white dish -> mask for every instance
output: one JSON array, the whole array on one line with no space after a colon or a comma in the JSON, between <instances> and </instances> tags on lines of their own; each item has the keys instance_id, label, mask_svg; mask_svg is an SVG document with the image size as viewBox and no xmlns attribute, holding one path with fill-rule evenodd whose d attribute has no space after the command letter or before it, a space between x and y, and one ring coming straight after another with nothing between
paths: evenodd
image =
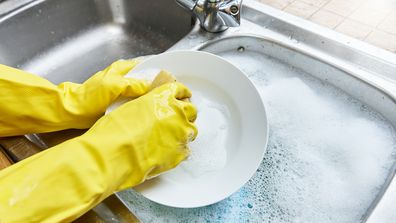
<instances>
[{"instance_id":1,"label":"white dish","mask_svg":"<svg viewBox=\"0 0 396 223\"><path fill-rule=\"evenodd\" d=\"M158 203L169 206L185 208L199 207L215 203L229 196L243 186L253 175L261 163L266 149L268 138L268 127L264 105L257 90L244 73L227 61L219 57L209 53L197 51L174 51L151 57L137 66L126 76L152 79L161 69L169 71L181 82L191 89L193 94L192 101L198 109L198 117L196 121L199 133L197 138L194 142L190 143L191 155L189 159L181 163L178 167L144 183L133 188L147 198ZM124 102L120 102L108 108L108 112L112 110Z\"/></svg>"}]
</instances>

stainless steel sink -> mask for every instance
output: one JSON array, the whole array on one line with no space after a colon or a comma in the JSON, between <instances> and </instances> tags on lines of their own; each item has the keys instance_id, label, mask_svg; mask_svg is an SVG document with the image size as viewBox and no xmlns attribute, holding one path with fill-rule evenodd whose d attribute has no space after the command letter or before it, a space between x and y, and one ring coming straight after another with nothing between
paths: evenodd
<instances>
[{"instance_id":1,"label":"stainless steel sink","mask_svg":"<svg viewBox=\"0 0 396 223\"><path fill-rule=\"evenodd\" d=\"M396 56L391 53L250 0L245 0L242 15L241 27L229 29L225 32L217 34L208 33L201 30L191 17L170 0L157 1L153 0L107 1L83 0L59 1L10 0L0 3L0 43L0 62L42 75L56 83L63 81L83 81L93 73L117 59L183 49L208 51L224 57L243 69L260 90L280 70L290 66L291 78L309 86L311 82L319 83L322 88L316 88L318 94L335 88L334 102L341 96L358 106L363 110L373 114L387 124L391 133L396 128ZM359 184L346 178L345 183L350 193L361 190L371 194L367 199L360 200L356 204L348 201L362 198L343 196L344 190L330 190L308 180L308 175L320 168L321 162L309 162L303 157L293 155L293 147L280 150L281 146L275 143L277 129L272 128L272 145L260 169L248 184L228 199L210 206L196 209L178 209L165 207L147 200L131 190L121 192L116 195L144 222L167 222L184 221L207 222L281 222L318 222L318 213L333 213L322 216L321 222L395 222L389 214L396 206L392 191L396 191L396 180L393 180L396 169L396 145L390 146L389 151L379 158L377 167L383 168L383 174L378 181ZM292 157L295 163L303 163L306 169L290 168L296 166L290 165L288 170L296 173L294 186L281 174L270 175L271 170L282 163L282 157ZM346 201L335 208L331 202L318 201L319 193L333 193ZM350 152L351 156L366 154L366 158L375 153L376 147L369 150ZM280 187L300 196L290 197L279 192ZM331 176L326 174L318 176L318 180L331 182ZM342 165L343 160L338 158L322 162L334 162L334 166ZM286 204L294 202L304 208L288 209ZM250 70L245 63L260 67L261 71ZM269 104L276 102L270 100L263 94L263 100ZM352 173L358 175L368 169L356 170ZM290 101L290 107L299 105L297 101ZM368 173L368 180L379 176ZM278 115L287 114L286 110L279 110ZM331 148L322 152L331 154ZM311 112L316 112L314 108L306 108ZM279 194L285 197L277 197L272 194ZM313 199L303 199L308 195Z\"/></svg>"},{"instance_id":2,"label":"stainless steel sink","mask_svg":"<svg viewBox=\"0 0 396 223\"><path fill-rule=\"evenodd\" d=\"M192 21L190 15L171 1L167 0L159 2L154 0L132 0L128 1L118 0L98 1L94 0L40 1L8 0L3 3L3 9L0 5L0 13L3 12L0 22L0 63L21 68L46 77L56 83L64 81L75 81L80 82L86 79L95 72L103 68L115 60L123 58L131 58L142 55L162 53L190 31Z\"/></svg>"}]
</instances>

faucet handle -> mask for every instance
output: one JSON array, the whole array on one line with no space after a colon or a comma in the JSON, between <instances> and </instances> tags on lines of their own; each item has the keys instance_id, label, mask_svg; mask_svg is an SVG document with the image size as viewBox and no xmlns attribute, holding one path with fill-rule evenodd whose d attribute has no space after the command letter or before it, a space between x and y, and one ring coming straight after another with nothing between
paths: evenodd
<instances>
[{"instance_id":1,"label":"faucet handle","mask_svg":"<svg viewBox=\"0 0 396 223\"><path fill-rule=\"evenodd\" d=\"M222 1L220 5L219 6L219 10L218 14L223 20L226 26L231 27L238 27L240 24L240 16L242 4L242 0L231 0L227 1Z\"/></svg>"}]
</instances>

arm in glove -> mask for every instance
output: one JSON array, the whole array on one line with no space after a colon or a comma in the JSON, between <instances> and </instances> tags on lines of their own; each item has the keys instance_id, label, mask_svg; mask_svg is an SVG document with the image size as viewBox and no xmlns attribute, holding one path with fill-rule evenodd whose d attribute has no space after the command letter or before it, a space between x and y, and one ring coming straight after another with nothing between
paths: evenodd
<instances>
[{"instance_id":1,"label":"arm in glove","mask_svg":"<svg viewBox=\"0 0 396 223\"><path fill-rule=\"evenodd\" d=\"M171 83L159 87L147 94L125 104L99 119L89 131L81 136L65 142L14 165L0 172L0 222L4 223L13 222L68 222L78 217L114 192L139 184L147 178L173 168L188 156L189 152L187 144L196 137L197 130L193 122L196 117L196 109L191 103L183 101L191 96L191 92L180 83Z\"/></svg>"},{"instance_id":2,"label":"arm in glove","mask_svg":"<svg viewBox=\"0 0 396 223\"><path fill-rule=\"evenodd\" d=\"M46 80L38 76L24 72L20 70L2 65L0 65L0 99L1 103L0 108L0 136L6 136L55 131L70 128L89 128L101 117L108 106L120 96L133 97L138 97L148 92L150 86L144 81L122 77L127 73L137 64L137 60L121 60L115 62L104 70L97 73L82 84L78 84L67 82L62 83L57 86Z\"/></svg>"}]
</instances>

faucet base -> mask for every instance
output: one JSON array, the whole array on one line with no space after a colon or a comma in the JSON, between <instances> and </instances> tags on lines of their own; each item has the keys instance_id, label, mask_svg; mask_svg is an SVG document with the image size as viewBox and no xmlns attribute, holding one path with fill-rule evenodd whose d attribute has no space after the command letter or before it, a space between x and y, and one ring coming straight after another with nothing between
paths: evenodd
<instances>
[{"instance_id":1,"label":"faucet base","mask_svg":"<svg viewBox=\"0 0 396 223\"><path fill-rule=\"evenodd\" d=\"M216 33L224 31L228 29L228 27L236 27L240 25L240 10L242 6L242 0L176 0L177 3L194 14L200 21L202 28L207 31L212 33Z\"/></svg>"}]
</instances>

